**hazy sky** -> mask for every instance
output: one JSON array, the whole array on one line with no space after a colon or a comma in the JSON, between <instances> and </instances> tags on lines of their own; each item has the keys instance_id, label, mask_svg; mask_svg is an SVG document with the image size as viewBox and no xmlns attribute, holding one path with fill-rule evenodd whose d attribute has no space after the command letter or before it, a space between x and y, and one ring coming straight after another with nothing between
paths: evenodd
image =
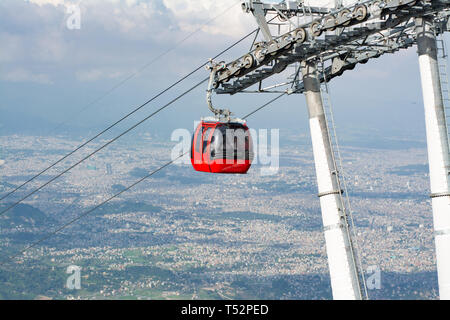
<instances>
[{"instance_id":1,"label":"hazy sky","mask_svg":"<svg viewBox=\"0 0 450 320\"><path fill-rule=\"evenodd\" d=\"M35 122L35 126L46 125L46 120L57 124L64 121L68 124L92 128L105 125L131 110L241 37L255 28L256 24L252 16L244 13L239 6L240 1L222 0L89 0L77 1L55 0L1 0L0 8L0 110L3 114L0 123L9 123L9 117L31 116L40 118L44 122ZM423 132L423 111L416 48L389 55L360 66L332 82L331 87L336 117L341 126L383 131L404 130ZM307 129L304 96L297 95L284 98L249 121L252 126L281 128L285 127ZM209 114L205 101L205 85L182 100L146 126L170 128L191 127L194 120ZM272 97L264 94L256 95L241 95L213 97L220 106L230 107L238 116L250 111ZM207 70L202 70L180 87L162 97L134 118L139 119L197 81L208 76ZM68 29L67 22L71 15L68 11L75 2L81 10L81 29ZM137 71L138 74L100 101L80 113L85 106ZM251 39L226 55L222 60L229 61L248 51ZM155 61L156 57L171 49L169 53Z\"/></svg>"}]
</instances>

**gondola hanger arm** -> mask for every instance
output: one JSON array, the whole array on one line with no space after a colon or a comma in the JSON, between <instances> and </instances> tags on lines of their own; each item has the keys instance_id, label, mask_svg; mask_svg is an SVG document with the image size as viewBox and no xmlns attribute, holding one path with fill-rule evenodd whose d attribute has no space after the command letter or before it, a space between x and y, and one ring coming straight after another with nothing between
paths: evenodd
<instances>
[{"instance_id":1,"label":"gondola hanger arm","mask_svg":"<svg viewBox=\"0 0 450 320\"><path fill-rule=\"evenodd\" d=\"M206 99L208 107L218 120L225 119L226 121L230 121L231 114L230 110L226 109L218 109L213 106L212 101L212 94L213 90L217 88L218 86L216 79L217 72L226 68L226 64L223 62L217 63L210 58L210 65L206 66L207 70L210 70L210 74L207 91Z\"/></svg>"}]
</instances>

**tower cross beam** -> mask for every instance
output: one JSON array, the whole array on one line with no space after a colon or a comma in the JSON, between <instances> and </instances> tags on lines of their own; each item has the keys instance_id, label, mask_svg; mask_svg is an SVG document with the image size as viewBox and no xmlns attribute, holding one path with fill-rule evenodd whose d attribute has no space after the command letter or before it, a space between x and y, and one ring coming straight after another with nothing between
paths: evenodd
<instances>
[{"instance_id":1,"label":"tower cross beam","mask_svg":"<svg viewBox=\"0 0 450 320\"><path fill-rule=\"evenodd\" d=\"M414 38L414 28L411 19L431 16L444 27L439 29L445 32L450 14L450 0L420 1L401 1L397 7L393 6L397 2L385 0L379 1L371 0L354 4L336 9L327 15L320 15L315 19L279 36L267 35L269 26L263 26L261 8L255 17L265 34L266 41L260 42L249 52L240 58L226 64L224 68L216 74L216 82L218 86L215 91L219 94L235 94L271 76L281 72L289 65L298 62L317 59L324 61L334 58L332 53L345 49L349 52L356 47L363 51L367 47L379 46L381 40L386 40L391 50L380 50L381 54L394 52L400 48L409 46L407 38ZM261 6L261 2L251 2L254 7ZM247 9L250 13L257 9ZM383 33L382 39L378 36ZM330 34L335 29L334 33Z\"/></svg>"}]
</instances>

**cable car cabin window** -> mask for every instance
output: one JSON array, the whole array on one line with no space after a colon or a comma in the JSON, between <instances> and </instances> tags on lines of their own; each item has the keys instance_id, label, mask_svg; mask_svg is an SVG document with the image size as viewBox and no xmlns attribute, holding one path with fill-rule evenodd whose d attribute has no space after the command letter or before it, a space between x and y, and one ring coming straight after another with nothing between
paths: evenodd
<instances>
[{"instance_id":1,"label":"cable car cabin window","mask_svg":"<svg viewBox=\"0 0 450 320\"><path fill-rule=\"evenodd\" d=\"M208 128L204 133L203 136L203 143L202 152L205 153L207 149L208 142L211 129L212 128Z\"/></svg>"},{"instance_id":2,"label":"cable car cabin window","mask_svg":"<svg viewBox=\"0 0 450 320\"><path fill-rule=\"evenodd\" d=\"M195 152L196 152L200 153L201 151L200 149L202 138L203 127L200 127L198 131L196 136L195 147Z\"/></svg>"},{"instance_id":3,"label":"cable car cabin window","mask_svg":"<svg viewBox=\"0 0 450 320\"><path fill-rule=\"evenodd\" d=\"M253 157L250 149L249 136L249 132L239 125L224 125L216 128L213 135L214 141L211 141L211 159L227 159L233 161L238 159L245 160L249 160Z\"/></svg>"},{"instance_id":4,"label":"cable car cabin window","mask_svg":"<svg viewBox=\"0 0 450 320\"><path fill-rule=\"evenodd\" d=\"M211 138L211 143L210 141L211 149L211 158L214 158L215 154L215 145L217 144L216 141L217 141L216 136L214 133L213 136Z\"/></svg>"},{"instance_id":5,"label":"cable car cabin window","mask_svg":"<svg viewBox=\"0 0 450 320\"><path fill-rule=\"evenodd\" d=\"M193 158L194 152L193 147L191 142L190 155L191 159ZM191 141L194 142L195 132L195 130L193 134L192 133L192 137Z\"/></svg>"}]
</instances>

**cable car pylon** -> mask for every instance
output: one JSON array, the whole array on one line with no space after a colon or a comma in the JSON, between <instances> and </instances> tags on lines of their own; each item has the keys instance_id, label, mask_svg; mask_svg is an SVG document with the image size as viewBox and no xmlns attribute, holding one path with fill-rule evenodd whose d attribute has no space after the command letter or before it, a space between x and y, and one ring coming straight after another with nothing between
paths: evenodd
<instances>
[{"instance_id":1,"label":"cable car pylon","mask_svg":"<svg viewBox=\"0 0 450 320\"><path fill-rule=\"evenodd\" d=\"M448 133L442 91L442 85L440 80L438 60L435 30L435 26L431 18L416 18L416 27L419 64L425 112L425 118L429 164L431 200L432 204L434 227L435 245L439 290L440 300L450 300L450 163Z\"/></svg>"},{"instance_id":2,"label":"cable car pylon","mask_svg":"<svg viewBox=\"0 0 450 320\"><path fill-rule=\"evenodd\" d=\"M342 190L332 146L320 88L320 83L317 76L316 66L315 62L304 62L300 65L305 90L304 94L306 99L314 158L318 187L318 194L322 211L322 217L333 298L337 300L361 300L363 297L355 252L351 239L344 203L342 199Z\"/></svg>"},{"instance_id":3,"label":"cable car pylon","mask_svg":"<svg viewBox=\"0 0 450 320\"><path fill-rule=\"evenodd\" d=\"M436 37L436 44L438 60L439 72L440 79L441 85L442 98L443 100L445 117L447 130L447 134L449 141L450 145L450 89L448 77L448 68L447 59L448 57L444 39L442 34Z\"/></svg>"},{"instance_id":4,"label":"cable car pylon","mask_svg":"<svg viewBox=\"0 0 450 320\"><path fill-rule=\"evenodd\" d=\"M329 81L356 67L380 56L418 45L420 67L425 107L433 213L434 218L440 299L450 299L450 196L449 189L450 169L448 136L437 62L435 36L431 29L435 25L439 34L450 30L450 0L365 0L343 5L343 1L337 1L333 4L312 6L312 0L306 5L304 1L283 1L279 3L266 3L260 0L247 0L242 3L243 10L253 15L264 37L263 41L255 42L251 50L240 57L222 66L215 75L215 93L220 94L253 93L304 93L306 97L325 237L333 299L367 299L363 272L357 260L347 217L348 212L344 204L341 183L327 121L320 89L320 83ZM297 73L281 83L262 86L263 81L285 71L289 65L296 65ZM322 74L316 71L318 62L322 63ZM249 90L254 85L258 85L258 90Z\"/></svg>"},{"instance_id":5,"label":"cable car pylon","mask_svg":"<svg viewBox=\"0 0 450 320\"><path fill-rule=\"evenodd\" d=\"M343 211L342 215L344 219L343 227L345 227L345 234L348 238L350 252L350 256L353 260L353 263L355 267L362 299L369 299L360 253L356 231L356 227L353 218L353 214L349 197L345 174L343 167L343 162L339 146L336 130L333 111L328 84L323 61L321 61L316 68L317 79L319 79L319 67L322 74L324 81L320 83L320 89L326 124L327 124L328 134L334 168L336 169L335 174L338 186L338 190L342 190L339 194L339 198Z\"/></svg>"}]
</instances>

